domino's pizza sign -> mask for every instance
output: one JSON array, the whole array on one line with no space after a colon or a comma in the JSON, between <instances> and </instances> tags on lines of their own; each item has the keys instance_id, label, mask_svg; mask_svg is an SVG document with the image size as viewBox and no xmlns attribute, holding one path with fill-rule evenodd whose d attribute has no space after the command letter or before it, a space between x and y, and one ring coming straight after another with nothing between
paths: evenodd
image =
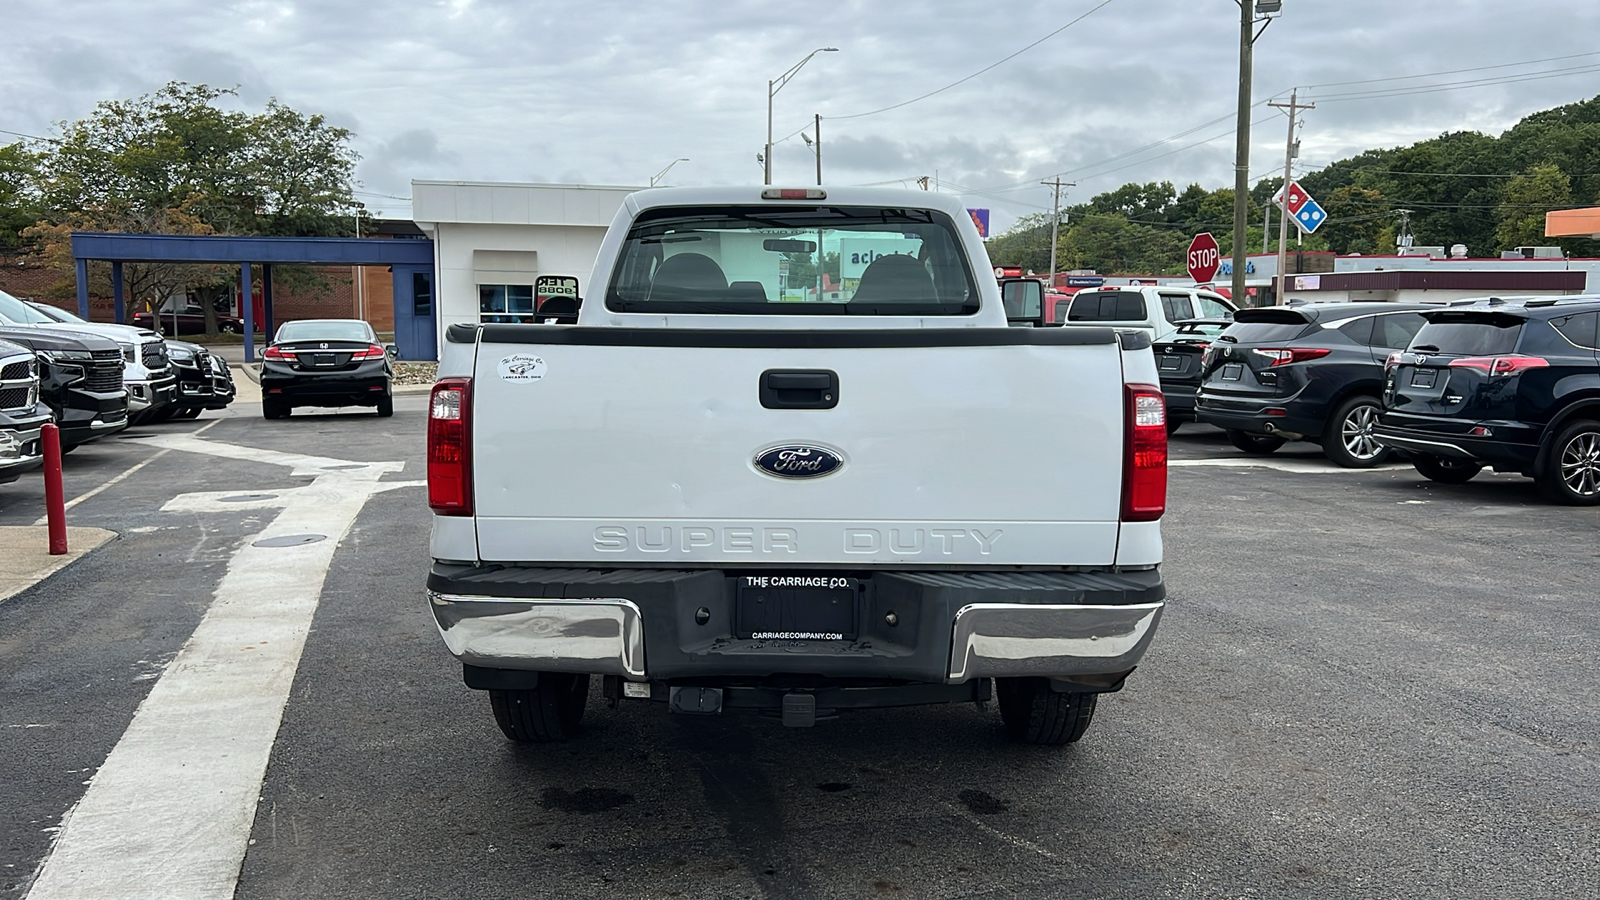
<instances>
[{"instance_id":1,"label":"domino's pizza sign","mask_svg":"<svg viewBox=\"0 0 1600 900\"><path fill-rule=\"evenodd\" d=\"M1288 214L1303 233L1310 234L1315 232L1327 218L1325 210L1296 182L1291 182L1286 192L1280 192L1278 199Z\"/></svg>"}]
</instances>

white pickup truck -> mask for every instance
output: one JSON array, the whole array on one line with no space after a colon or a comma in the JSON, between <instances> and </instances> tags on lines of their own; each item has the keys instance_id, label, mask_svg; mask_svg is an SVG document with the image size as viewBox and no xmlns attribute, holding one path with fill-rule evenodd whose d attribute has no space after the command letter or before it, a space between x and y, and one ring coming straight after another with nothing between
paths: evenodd
<instances>
[{"instance_id":1,"label":"white pickup truck","mask_svg":"<svg viewBox=\"0 0 1600 900\"><path fill-rule=\"evenodd\" d=\"M499 728L514 742L562 741L577 732L595 675L609 702L658 701L679 714L751 709L799 727L853 709L995 700L1010 736L1044 746L1075 742L1087 729L1099 694L1118 690L1149 648L1164 607L1160 522L1167 488L1164 407L1148 333L1091 327L1009 327L1000 292L1037 311L1039 283L995 284L977 229L957 201L935 193L863 189L704 188L647 190L628 196L605 236L583 298L571 283L540 290L539 324L452 325L431 397L427 458L433 525L427 595L441 634L470 687L488 691Z\"/></svg>"}]
</instances>

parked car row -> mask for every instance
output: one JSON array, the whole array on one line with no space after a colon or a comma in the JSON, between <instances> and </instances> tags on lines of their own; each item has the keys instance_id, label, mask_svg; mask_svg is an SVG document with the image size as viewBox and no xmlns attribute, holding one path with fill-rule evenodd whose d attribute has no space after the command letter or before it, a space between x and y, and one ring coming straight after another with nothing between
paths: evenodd
<instances>
[{"instance_id":1,"label":"parked car row","mask_svg":"<svg viewBox=\"0 0 1600 900\"><path fill-rule=\"evenodd\" d=\"M131 326L91 323L51 306L26 302L0 290L0 470L0 483L39 463L39 426L52 420L59 428L63 453L136 424L198 415L202 410L224 408L236 394L229 367L197 345L165 341L157 334Z\"/></svg>"},{"instance_id":2,"label":"parked car row","mask_svg":"<svg viewBox=\"0 0 1600 900\"><path fill-rule=\"evenodd\" d=\"M1552 298L1490 298L1441 304L1341 303L1239 310L1230 325L1220 320L1187 321L1155 344L1156 359L1173 419L1204 422L1222 428L1235 447L1252 454L1270 454L1290 441L1316 441L1332 461L1347 468L1372 467L1402 452L1425 478L1444 483L1465 483L1485 468L1528 475L1553 500L1568 504L1600 505L1600 296Z\"/></svg>"}]
</instances>

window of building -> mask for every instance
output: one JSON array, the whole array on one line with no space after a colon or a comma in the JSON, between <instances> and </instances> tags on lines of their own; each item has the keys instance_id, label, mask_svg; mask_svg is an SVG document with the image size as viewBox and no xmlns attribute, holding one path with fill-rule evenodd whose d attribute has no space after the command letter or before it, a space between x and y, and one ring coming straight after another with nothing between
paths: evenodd
<instances>
[{"instance_id":1,"label":"window of building","mask_svg":"<svg viewBox=\"0 0 1600 900\"><path fill-rule=\"evenodd\" d=\"M533 286L529 285L478 285L480 321L487 323L530 323L534 321Z\"/></svg>"}]
</instances>

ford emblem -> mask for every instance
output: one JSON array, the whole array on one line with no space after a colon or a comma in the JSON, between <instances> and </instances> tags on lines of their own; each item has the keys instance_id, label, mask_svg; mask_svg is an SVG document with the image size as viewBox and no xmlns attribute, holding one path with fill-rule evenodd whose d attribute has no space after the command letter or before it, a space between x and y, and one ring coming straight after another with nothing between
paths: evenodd
<instances>
[{"instance_id":1,"label":"ford emblem","mask_svg":"<svg viewBox=\"0 0 1600 900\"><path fill-rule=\"evenodd\" d=\"M754 461L757 468L776 477L801 479L818 477L830 474L842 466L844 461L842 457L833 451L813 445L796 444L769 448L759 453Z\"/></svg>"}]
</instances>

